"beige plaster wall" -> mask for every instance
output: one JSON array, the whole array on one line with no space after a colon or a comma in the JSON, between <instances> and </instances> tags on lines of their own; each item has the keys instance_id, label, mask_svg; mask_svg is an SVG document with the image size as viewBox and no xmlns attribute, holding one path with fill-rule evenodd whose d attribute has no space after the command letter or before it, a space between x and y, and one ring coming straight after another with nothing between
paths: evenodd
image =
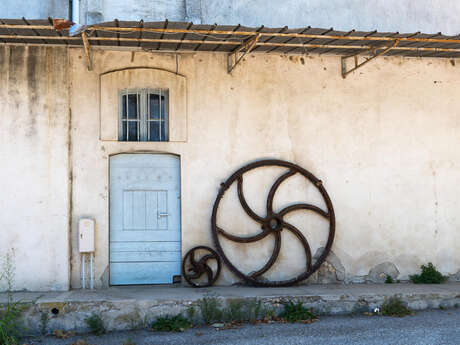
<instances>
[{"instance_id":1,"label":"beige plaster wall","mask_svg":"<svg viewBox=\"0 0 460 345\"><path fill-rule=\"evenodd\" d=\"M30 290L64 290L69 288L69 205L68 138L69 110L67 67L68 57L66 48L49 48L0 45L0 156L2 160L0 172L0 256L4 256L7 251L15 249L16 278L14 288ZM0 285L0 290L4 289L5 285Z\"/></svg>"},{"instance_id":2,"label":"beige plaster wall","mask_svg":"<svg viewBox=\"0 0 460 345\"><path fill-rule=\"evenodd\" d=\"M460 146L459 67L448 60L388 58L380 58L345 79L340 78L340 57L291 57L275 55L250 55L231 75L227 74L226 55L202 53L178 55L168 54L136 53L132 59L131 52L94 51L94 71L88 72L83 49L70 49L70 65L72 124L72 141L71 160L73 172L72 201L72 287L81 285L76 230L78 219L88 216L96 219L96 282L98 287L108 285L108 164L110 155L122 152L164 152L178 154L181 158L183 252L196 245L211 245L210 221L212 206L220 184L238 168L249 162L264 158L279 158L297 163L322 179L335 207L337 226L333 251L344 267L347 281L358 281L379 263L392 262L397 266L403 279L417 270L420 264L432 261L445 274L453 274L460 269L459 199L458 195ZM124 143L99 140L99 74L128 67L153 67L180 73L187 79L188 120L187 142ZM237 247L225 244L230 256L249 272L263 263L274 243L269 238L262 243ZM267 276L278 279L286 278L289 269L297 272L302 269L303 255L293 235L284 234L279 266ZM236 201L234 190L230 192L221 215L226 228L235 233L255 233L260 228L246 219ZM323 206L314 188L295 178L280 190L275 205L278 209L292 201L311 202ZM244 183L249 204L262 215L270 182L280 171L271 170L265 174L252 176ZM325 242L327 224L310 213L293 216L292 222L305 231L314 253ZM238 280L225 269L218 283L229 284Z\"/></svg>"}]
</instances>

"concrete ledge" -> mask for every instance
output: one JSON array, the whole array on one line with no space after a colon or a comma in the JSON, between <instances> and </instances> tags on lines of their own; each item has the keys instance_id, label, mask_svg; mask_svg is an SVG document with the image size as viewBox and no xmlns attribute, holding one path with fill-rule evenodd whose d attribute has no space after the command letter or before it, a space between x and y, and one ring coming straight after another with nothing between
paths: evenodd
<instances>
[{"instance_id":1,"label":"concrete ledge","mask_svg":"<svg viewBox=\"0 0 460 345\"><path fill-rule=\"evenodd\" d=\"M218 287L202 289L171 286L113 287L102 290L76 290L65 292L48 292L44 293L18 292L13 294L14 301L19 301L23 307L23 317L25 325L32 333L39 332L43 312L49 315L48 332L56 329L73 330L79 332L87 331L85 319L95 313L102 317L108 330L121 330L143 328L160 315L183 313L200 299L210 294L221 299L223 304L231 300L247 300L256 299L262 301L263 305L280 310L285 301L301 301L308 307L323 315L348 314L369 311L381 305L385 298L396 295L406 302L411 309L419 310L443 307L448 308L460 303L460 283L448 283L439 285L387 284L325 285L315 285L284 288ZM0 296L0 305L7 301L7 295L3 292Z\"/></svg>"}]
</instances>

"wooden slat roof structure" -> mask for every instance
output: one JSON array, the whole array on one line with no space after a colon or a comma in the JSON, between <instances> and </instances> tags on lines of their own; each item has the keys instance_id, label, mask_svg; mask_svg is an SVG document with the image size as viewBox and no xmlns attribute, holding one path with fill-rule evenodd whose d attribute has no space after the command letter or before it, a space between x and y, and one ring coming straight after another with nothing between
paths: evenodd
<instances>
[{"instance_id":1,"label":"wooden slat roof structure","mask_svg":"<svg viewBox=\"0 0 460 345\"><path fill-rule=\"evenodd\" d=\"M252 53L318 54L349 56L360 54L374 55L380 50L380 54L389 47L394 46L381 55L388 56L432 57L441 58L460 58L460 36L447 36L440 33L435 34L413 33L402 34L395 32L340 31L310 27L295 29L284 28L248 27L228 25L196 25L192 23L164 21L160 22L124 21L115 20L86 27L84 32L92 47L139 49L151 51L202 51L232 53L247 42L256 38ZM24 19L0 19L0 44L26 44L84 46L82 36L69 36L68 30L57 31L53 26L53 20L29 20Z\"/></svg>"}]
</instances>

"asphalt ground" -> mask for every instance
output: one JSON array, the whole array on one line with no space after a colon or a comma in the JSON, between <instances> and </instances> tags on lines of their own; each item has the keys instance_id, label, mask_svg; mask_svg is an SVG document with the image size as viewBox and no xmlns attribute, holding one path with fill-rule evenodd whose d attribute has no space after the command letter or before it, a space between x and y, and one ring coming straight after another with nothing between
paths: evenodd
<instances>
[{"instance_id":1,"label":"asphalt ground","mask_svg":"<svg viewBox=\"0 0 460 345\"><path fill-rule=\"evenodd\" d=\"M335 316L321 317L318 321L311 324L297 324L280 323L244 325L229 329L221 330L211 327L192 328L184 332L176 333L154 332L145 330L139 331L113 332L102 336L84 335L75 336L65 339L58 339L53 336L22 339L21 344L36 345L40 344L53 345L87 345L158 345L168 344L181 345L208 344L237 345L254 345L263 344L286 345L312 344L316 345L337 344L364 344L368 345L379 344L409 345L414 344L426 345L449 344L460 344L460 308L443 310L431 310L418 312L414 315L401 318L393 317L356 315L350 316Z\"/></svg>"}]
</instances>

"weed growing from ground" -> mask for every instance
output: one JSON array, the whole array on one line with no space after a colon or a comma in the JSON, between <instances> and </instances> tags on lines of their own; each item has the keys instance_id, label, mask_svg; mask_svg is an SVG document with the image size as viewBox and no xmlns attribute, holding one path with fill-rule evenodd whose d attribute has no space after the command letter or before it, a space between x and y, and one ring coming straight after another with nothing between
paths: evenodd
<instances>
[{"instance_id":1,"label":"weed growing from ground","mask_svg":"<svg viewBox=\"0 0 460 345\"><path fill-rule=\"evenodd\" d=\"M382 315L389 316L403 317L408 315L412 315L413 313L405 304L401 299L395 296L394 296L385 300L381 306L381 311Z\"/></svg>"},{"instance_id":2,"label":"weed growing from ground","mask_svg":"<svg viewBox=\"0 0 460 345\"><path fill-rule=\"evenodd\" d=\"M267 307L261 306L260 314L260 318L265 321L274 319L276 316L275 309L274 311L273 307Z\"/></svg>"},{"instance_id":3,"label":"weed growing from ground","mask_svg":"<svg viewBox=\"0 0 460 345\"><path fill-rule=\"evenodd\" d=\"M280 318L292 323L300 321L310 321L318 320L316 316L312 311L308 309L303 306L302 302L294 303L290 301L284 305L284 309L280 315L279 314Z\"/></svg>"},{"instance_id":4,"label":"weed growing from ground","mask_svg":"<svg viewBox=\"0 0 460 345\"><path fill-rule=\"evenodd\" d=\"M96 314L94 314L84 320L90 329L91 333L98 335L102 335L102 334L106 333L106 329L103 320L100 315Z\"/></svg>"},{"instance_id":5,"label":"weed growing from ground","mask_svg":"<svg viewBox=\"0 0 460 345\"><path fill-rule=\"evenodd\" d=\"M18 342L18 338L21 334L22 326L20 322L20 314L19 303L14 301L12 293L14 287L15 271L15 266L14 261L15 253L13 249L9 250L3 258L2 266L2 270L0 273L0 281L5 281L6 284L7 300L6 306L0 310L0 345L16 345Z\"/></svg>"},{"instance_id":6,"label":"weed growing from ground","mask_svg":"<svg viewBox=\"0 0 460 345\"><path fill-rule=\"evenodd\" d=\"M187 307L186 314L188 319L192 324L196 324L197 322L197 313L196 308L194 305Z\"/></svg>"},{"instance_id":7,"label":"weed growing from ground","mask_svg":"<svg viewBox=\"0 0 460 345\"><path fill-rule=\"evenodd\" d=\"M209 295L205 297L198 301L198 305L203 320L205 324L211 324L217 322L221 322L223 318L223 313L221 307L221 303L216 296Z\"/></svg>"},{"instance_id":8,"label":"weed growing from ground","mask_svg":"<svg viewBox=\"0 0 460 345\"><path fill-rule=\"evenodd\" d=\"M228 322L234 322L241 323L245 321L247 321L247 317L248 317L245 310L245 305L243 301L229 301L227 307L223 310L222 315L223 313L223 321Z\"/></svg>"},{"instance_id":9,"label":"weed growing from ground","mask_svg":"<svg viewBox=\"0 0 460 345\"><path fill-rule=\"evenodd\" d=\"M248 321L251 323L255 323L257 320L261 318L262 304L260 300L252 299L251 298L246 305L246 312L248 317Z\"/></svg>"},{"instance_id":10,"label":"weed growing from ground","mask_svg":"<svg viewBox=\"0 0 460 345\"><path fill-rule=\"evenodd\" d=\"M393 278L389 275L386 277L385 283L388 284L393 284L394 282Z\"/></svg>"},{"instance_id":11,"label":"weed growing from ground","mask_svg":"<svg viewBox=\"0 0 460 345\"><path fill-rule=\"evenodd\" d=\"M259 320L272 320L275 316L275 312L273 308L263 306L261 301L256 299L242 300L229 300L226 306L222 307L221 301L216 296L207 296L197 302L198 308L201 314L202 319L205 324L222 323L241 323L246 322L255 323ZM187 314L188 318L192 323L196 323L196 309L192 306L187 309Z\"/></svg>"},{"instance_id":12,"label":"weed growing from ground","mask_svg":"<svg viewBox=\"0 0 460 345\"><path fill-rule=\"evenodd\" d=\"M445 282L447 279L447 277L442 275L431 262L426 265L422 265L421 268L422 271L421 274L417 274L411 275L409 277L412 282L416 284L439 284Z\"/></svg>"},{"instance_id":13,"label":"weed growing from ground","mask_svg":"<svg viewBox=\"0 0 460 345\"><path fill-rule=\"evenodd\" d=\"M154 331L173 332L180 332L185 330L191 327L192 325L188 319L179 314L175 316L170 316L160 317L155 320L152 324L152 328Z\"/></svg>"},{"instance_id":14,"label":"weed growing from ground","mask_svg":"<svg viewBox=\"0 0 460 345\"><path fill-rule=\"evenodd\" d=\"M46 335L47 333L48 325L49 321L49 317L48 313L44 312L41 312L40 321L40 330L42 335Z\"/></svg>"}]
</instances>

